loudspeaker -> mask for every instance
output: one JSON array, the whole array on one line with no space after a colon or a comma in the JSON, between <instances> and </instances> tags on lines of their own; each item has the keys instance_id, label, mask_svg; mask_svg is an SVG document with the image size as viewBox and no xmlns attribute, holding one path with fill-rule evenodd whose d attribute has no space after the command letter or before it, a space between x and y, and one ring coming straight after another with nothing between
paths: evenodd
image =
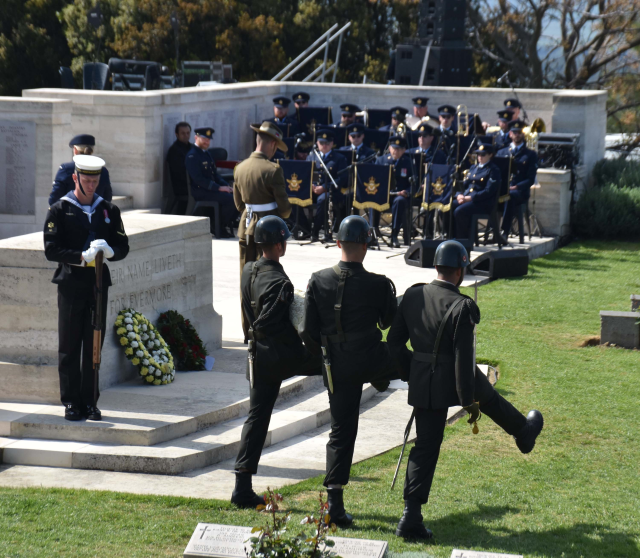
<instances>
[{"instance_id":1,"label":"loudspeaker","mask_svg":"<svg viewBox=\"0 0 640 558\"><path fill-rule=\"evenodd\" d=\"M423 81L419 83L427 47L417 44L399 44L396 49L395 74L395 84L400 85L416 85L466 87L470 85L471 79L472 53L471 48L431 47Z\"/></svg>"},{"instance_id":2,"label":"loudspeaker","mask_svg":"<svg viewBox=\"0 0 640 558\"><path fill-rule=\"evenodd\" d=\"M466 0L422 0L419 7L419 20L436 19L445 19L450 20L459 19L464 20L466 17Z\"/></svg>"},{"instance_id":3,"label":"loudspeaker","mask_svg":"<svg viewBox=\"0 0 640 558\"><path fill-rule=\"evenodd\" d=\"M474 260L470 265L471 272L476 275L485 276L494 279L513 277L527 276L529 259L527 251L520 249L504 249L502 250L486 252Z\"/></svg>"},{"instance_id":4,"label":"loudspeaker","mask_svg":"<svg viewBox=\"0 0 640 558\"><path fill-rule=\"evenodd\" d=\"M419 11L418 30L418 36L421 42L428 41L433 41L433 45L444 45L448 42L453 41L464 41L466 10L466 4L465 0L423 0L420 5Z\"/></svg>"},{"instance_id":5,"label":"loudspeaker","mask_svg":"<svg viewBox=\"0 0 640 558\"><path fill-rule=\"evenodd\" d=\"M434 268L433 264L436 248L445 240L440 239L436 240L424 240L418 241L409 247L404 256L405 262L408 265L424 268ZM463 245L469 255L473 247L473 243L467 239L456 239Z\"/></svg>"}]
</instances>

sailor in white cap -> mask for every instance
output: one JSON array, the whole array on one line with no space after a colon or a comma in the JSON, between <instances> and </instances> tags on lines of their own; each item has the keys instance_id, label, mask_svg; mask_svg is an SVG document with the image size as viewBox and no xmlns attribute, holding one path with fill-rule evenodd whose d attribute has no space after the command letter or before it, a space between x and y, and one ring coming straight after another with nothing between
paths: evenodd
<instances>
[{"instance_id":1,"label":"sailor in white cap","mask_svg":"<svg viewBox=\"0 0 640 558\"><path fill-rule=\"evenodd\" d=\"M44 225L45 257L58 263L52 282L58 285L59 374L61 398L67 420L101 420L101 414L97 406L98 389L94 390L92 313L95 308L95 296L94 289L96 284L95 259L98 252L102 251L106 260L117 261L126 257L129 251L128 239L121 218L119 208L96 194L102 169L106 163L101 158L90 155L76 155L73 159L75 167L73 178L75 189L50 206ZM102 325L103 339L106 324L108 288L112 283L106 262L103 267Z\"/></svg>"}]
</instances>

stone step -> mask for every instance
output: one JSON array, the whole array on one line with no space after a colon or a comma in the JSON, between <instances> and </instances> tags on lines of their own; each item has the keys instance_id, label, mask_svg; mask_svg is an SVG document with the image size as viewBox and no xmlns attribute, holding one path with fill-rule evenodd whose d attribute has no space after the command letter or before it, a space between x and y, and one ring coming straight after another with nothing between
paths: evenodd
<instances>
[{"instance_id":1,"label":"stone step","mask_svg":"<svg viewBox=\"0 0 640 558\"><path fill-rule=\"evenodd\" d=\"M71 422L64 419L64 408L60 405L46 405L0 402L0 435L16 438L25 438L140 446L152 446L185 436L234 418L246 416L249 407L248 384L243 374L216 372L193 372L179 375L176 382L168 386L156 387L141 385L137 380L127 385L109 389L102 394L99 403L103 416L103 421L85 421ZM292 397L299 396L322 385L321 377L294 377L282 383L278 403L282 403ZM185 393L198 390L199 385L201 389L215 389L220 392L218 397L198 401Z\"/></svg>"},{"instance_id":2,"label":"stone step","mask_svg":"<svg viewBox=\"0 0 640 558\"><path fill-rule=\"evenodd\" d=\"M4 438L0 439L1 462L6 464L27 465L155 474L175 474L212 465L234 457L238 451L244 418L237 418L195 433L150 447L98 443L90 444L74 441L55 441L49 440ZM330 421L328 397L326 390L322 385L275 406L264 447L280 443L322 426ZM363 391L361 403L366 403L377 391L368 385Z\"/></svg>"},{"instance_id":3,"label":"stone step","mask_svg":"<svg viewBox=\"0 0 640 558\"><path fill-rule=\"evenodd\" d=\"M114 195L112 198L112 203L118 207L122 211L133 209L133 196L128 196Z\"/></svg>"}]
</instances>

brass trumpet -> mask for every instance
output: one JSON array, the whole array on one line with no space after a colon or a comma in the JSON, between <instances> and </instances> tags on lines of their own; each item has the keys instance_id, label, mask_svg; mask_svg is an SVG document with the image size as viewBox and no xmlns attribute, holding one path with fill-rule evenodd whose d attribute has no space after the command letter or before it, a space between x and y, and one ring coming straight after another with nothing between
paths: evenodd
<instances>
[{"instance_id":1,"label":"brass trumpet","mask_svg":"<svg viewBox=\"0 0 640 558\"><path fill-rule=\"evenodd\" d=\"M464 105L458 105L456 111L457 109L457 136L468 136L470 130L468 108Z\"/></svg>"}]
</instances>

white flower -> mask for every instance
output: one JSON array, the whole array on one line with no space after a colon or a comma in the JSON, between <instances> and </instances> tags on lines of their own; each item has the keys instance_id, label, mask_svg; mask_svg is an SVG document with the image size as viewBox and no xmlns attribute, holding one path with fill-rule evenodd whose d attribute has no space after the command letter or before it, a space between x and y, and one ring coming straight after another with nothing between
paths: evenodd
<instances>
[{"instance_id":1,"label":"white flower","mask_svg":"<svg viewBox=\"0 0 640 558\"><path fill-rule=\"evenodd\" d=\"M145 358L144 360L143 358L143 364L144 366L148 366L149 364L149 360Z\"/></svg>"},{"instance_id":2,"label":"white flower","mask_svg":"<svg viewBox=\"0 0 640 558\"><path fill-rule=\"evenodd\" d=\"M124 321L127 324L133 324L133 319L132 321L131 317L126 317Z\"/></svg>"},{"instance_id":3,"label":"white flower","mask_svg":"<svg viewBox=\"0 0 640 558\"><path fill-rule=\"evenodd\" d=\"M139 357L143 357L144 355L143 351L139 350L134 354Z\"/></svg>"},{"instance_id":4,"label":"white flower","mask_svg":"<svg viewBox=\"0 0 640 558\"><path fill-rule=\"evenodd\" d=\"M162 381L167 381L167 375L163 375L162 377Z\"/></svg>"},{"instance_id":5,"label":"white flower","mask_svg":"<svg viewBox=\"0 0 640 558\"><path fill-rule=\"evenodd\" d=\"M153 366L149 366L148 371L149 369L149 373L153 373L155 369Z\"/></svg>"},{"instance_id":6,"label":"white flower","mask_svg":"<svg viewBox=\"0 0 640 558\"><path fill-rule=\"evenodd\" d=\"M156 339L154 342L156 347L160 347L160 341Z\"/></svg>"},{"instance_id":7,"label":"white flower","mask_svg":"<svg viewBox=\"0 0 640 558\"><path fill-rule=\"evenodd\" d=\"M126 325L126 330L129 331L133 331L133 326L131 325Z\"/></svg>"},{"instance_id":8,"label":"white flower","mask_svg":"<svg viewBox=\"0 0 640 558\"><path fill-rule=\"evenodd\" d=\"M136 341L132 341L131 343L131 347L135 348L138 347L138 342Z\"/></svg>"},{"instance_id":9,"label":"white flower","mask_svg":"<svg viewBox=\"0 0 640 558\"><path fill-rule=\"evenodd\" d=\"M129 339L133 339L132 340L136 338L136 334L133 332L129 332L127 335Z\"/></svg>"},{"instance_id":10,"label":"white flower","mask_svg":"<svg viewBox=\"0 0 640 558\"><path fill-rule=\"evenodd\" d=\"M154 332L152 330L149 335L150 335L151 339L155 339L155 335L156 336Z\"/></svg>"},{"instance_id":11,"label":"white flower","mask_svg":"<svg viewBox=\"0 0 640 558\"><path fill-rule=\"evenodd\" d=\"M147 346L149 349L153 349L154 345L154 344L151 340L147 345Z\"/></svg>"},{"instance_id":12,"label":"white flower","mask_svg":"<svg viewBox=\"0 0 640 558\"><path fill-rule=\"evenodd\" d=\"M162 371L158 369L156 369L155 372L155 376L157 377L161 377L162 375Z\"/></svg>"},{"instance_id":13,"label":"white flower","mask_svg":"<svg viewBox=\"0 0 640 558\"><path fill-rule=\"evenodd\" d=\"M128 312L124 314L126 318L131 318L132 316L132 314Z\"/></svg>"},{"instance_id":14,"label":"white flower","mask_svg":"<svg viewBox=\"0 0 640 558\"><path fill-rule=\"evenodd\" d=\"M165 361L163 362L168 362L168 358L166 356L162 356L162 359Z\"/></svg>"},{"instance_id":15,"label":"white flower","mask_svg":"<svg viewBox=\"0 0 640 558\"><path fill-rule=\"evenodd\" d=\"M145 333L141 336L142 340L146 341L147 340L149 339L149 335Z\"/></svg>"},{"instance_id":16,"label":"white flower","mask_svg":"<svg viewBox=\"0 0 640 558\"><path fill-rule=\"evenodd\" d=\"M142 324L142 330L146 332L148 328L146 324Z\"/></svg>"}]
</instances>

